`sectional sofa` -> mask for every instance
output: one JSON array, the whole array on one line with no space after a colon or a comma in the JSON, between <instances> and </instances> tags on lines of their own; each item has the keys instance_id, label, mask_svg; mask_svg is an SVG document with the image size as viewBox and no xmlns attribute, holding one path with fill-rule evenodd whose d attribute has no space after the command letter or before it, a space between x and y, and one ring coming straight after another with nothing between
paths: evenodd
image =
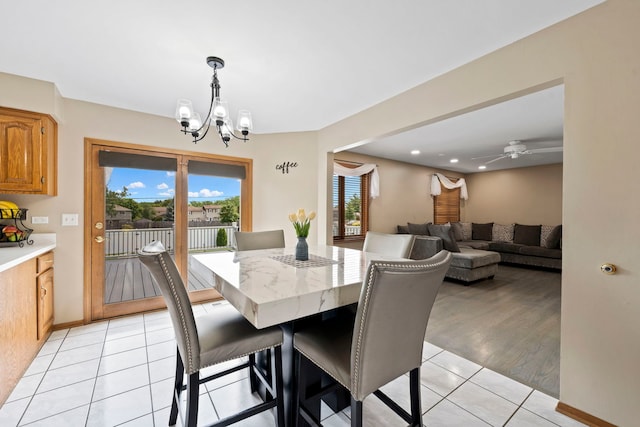
<instances>
[{"instance_id":1,"label":"sectional sofa","mask_svg":"<svg viewBox=\"0 0 640 427\"><path fill-rule=\"evenodd\" d=\"M467 282L490 278L497 272L497 262L561 270L562 262L562 226L484 223L457 222L440 225L435 225L430 223L418 224L409 223L405 226L398 226L398 233L414 234L416 238L411 257L417 259L430 256L440 250L445 249L453 253L453 259L447 277Z\"/></svg>"}]
</instances>

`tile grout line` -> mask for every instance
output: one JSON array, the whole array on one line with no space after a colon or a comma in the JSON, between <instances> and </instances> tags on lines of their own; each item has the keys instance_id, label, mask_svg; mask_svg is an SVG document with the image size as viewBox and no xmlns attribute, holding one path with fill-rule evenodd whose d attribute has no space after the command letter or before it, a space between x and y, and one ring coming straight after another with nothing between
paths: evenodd
<instances>
[{"instance_id":1,"label":"tile grout line","mask_svg":"<svg viewBox=\"0 0 640 427\"><path fill-rule=\"evenodd\" d=\"M151 377L151 370L149 358L149 353L147 337L147 325L144 318L144 313L142 316L142 325L144 334L145 352L146 362L147 368L147 372L149 383L148 387L149 393L149 397L151 405L151 409L152 425L155 427L155 415L154 417L155 411L154 402L151 384L152 384Z\"/></svg>"}]
</instances>

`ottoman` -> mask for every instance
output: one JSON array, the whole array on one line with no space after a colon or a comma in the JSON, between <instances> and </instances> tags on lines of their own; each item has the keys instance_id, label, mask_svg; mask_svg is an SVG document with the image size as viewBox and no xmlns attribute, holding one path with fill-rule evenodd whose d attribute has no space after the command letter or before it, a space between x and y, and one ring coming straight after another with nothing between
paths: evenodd
<instances>
[{"instance_id":1,"label":"ottoman","mask_svg":"<svg viewBox=\"0 0 640 427\"><path fill-rule=\"evenodd\" d=\"M501 259L500 254L496 252L470 248L460 247L460 252L456 252L452 253L453 257L450 267L446 273L446 277L462 281L468 283L487 278L492 279L498 270L498 264Z\"/></svg>"},{"instance_id":2,"label":"ottoman","mask_svg":"<svg viewBox=\"0 0 640 427\"><path fill-rule=\"evenodd\" d=\"M465 284L484 279L491 278L495 275L498 269L498 264L501 260L500 254L496 252L460 246L460 252L452 252L453 257L449 268L445 277L465 282ZM415 237L410 256L411 259L425 259L431 257L443 249L442 240L438 237L420 235Z\"/></svg>"}]
</instances>

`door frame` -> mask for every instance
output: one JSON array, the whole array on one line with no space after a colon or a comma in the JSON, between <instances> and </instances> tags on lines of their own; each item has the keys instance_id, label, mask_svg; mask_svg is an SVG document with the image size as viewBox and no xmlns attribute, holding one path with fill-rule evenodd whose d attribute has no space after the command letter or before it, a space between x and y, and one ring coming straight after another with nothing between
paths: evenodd
<instances>
[{"instance_id":1,"label":"door frame","mask_svg":"<svg viewBox=\"0 0 640 427\"><path fill-rule=\"evenodd\" d=\"M112 317L138 312L164 308L165 304L162 296L124 303L104 304L104 245L95 242L95 237L103 235L104 229L95 229L94 224L100 217L104 223L105 204L104 199L104 169L98 166L98 152L102 150L113 150L160 157L177 158L176 187L174 212L186 212L188 203L188 173L187 166L189 160L209 161L221 164L230 164L244 167L246 176L241 182L241 202L240 223L243 231L250 231L252 227L252 199L253 163L252 159L164 148L89 138L85 138L84 174L85 178L84 197L84 264L83 310L85 323ZM175 258L178 269L183 277L188 277L188 261L186 235L188 220L187 215L175 215ZM214 289L189 292L191 301L197 302L221 298ZM101 286L96 284L102 280Z\"/></svg>"}]
</instances>

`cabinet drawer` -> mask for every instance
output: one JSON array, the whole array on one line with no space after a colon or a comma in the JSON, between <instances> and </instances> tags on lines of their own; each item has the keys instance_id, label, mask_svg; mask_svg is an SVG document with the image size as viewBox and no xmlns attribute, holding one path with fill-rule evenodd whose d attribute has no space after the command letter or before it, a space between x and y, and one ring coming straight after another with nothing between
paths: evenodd
<instances>
[{"instance_id":1,"label":"cabinet drawer","mask_svg":"<svg viewBox=\"0 0 640 427\"><path fill-rule=\"evenodd\" d=\"M53 267L54 263L54 256L53 252L49 252L47 253L42 255L37 258L37 274L39 274L43 272L52 267Z\"/></svg>"}]
</instances>

